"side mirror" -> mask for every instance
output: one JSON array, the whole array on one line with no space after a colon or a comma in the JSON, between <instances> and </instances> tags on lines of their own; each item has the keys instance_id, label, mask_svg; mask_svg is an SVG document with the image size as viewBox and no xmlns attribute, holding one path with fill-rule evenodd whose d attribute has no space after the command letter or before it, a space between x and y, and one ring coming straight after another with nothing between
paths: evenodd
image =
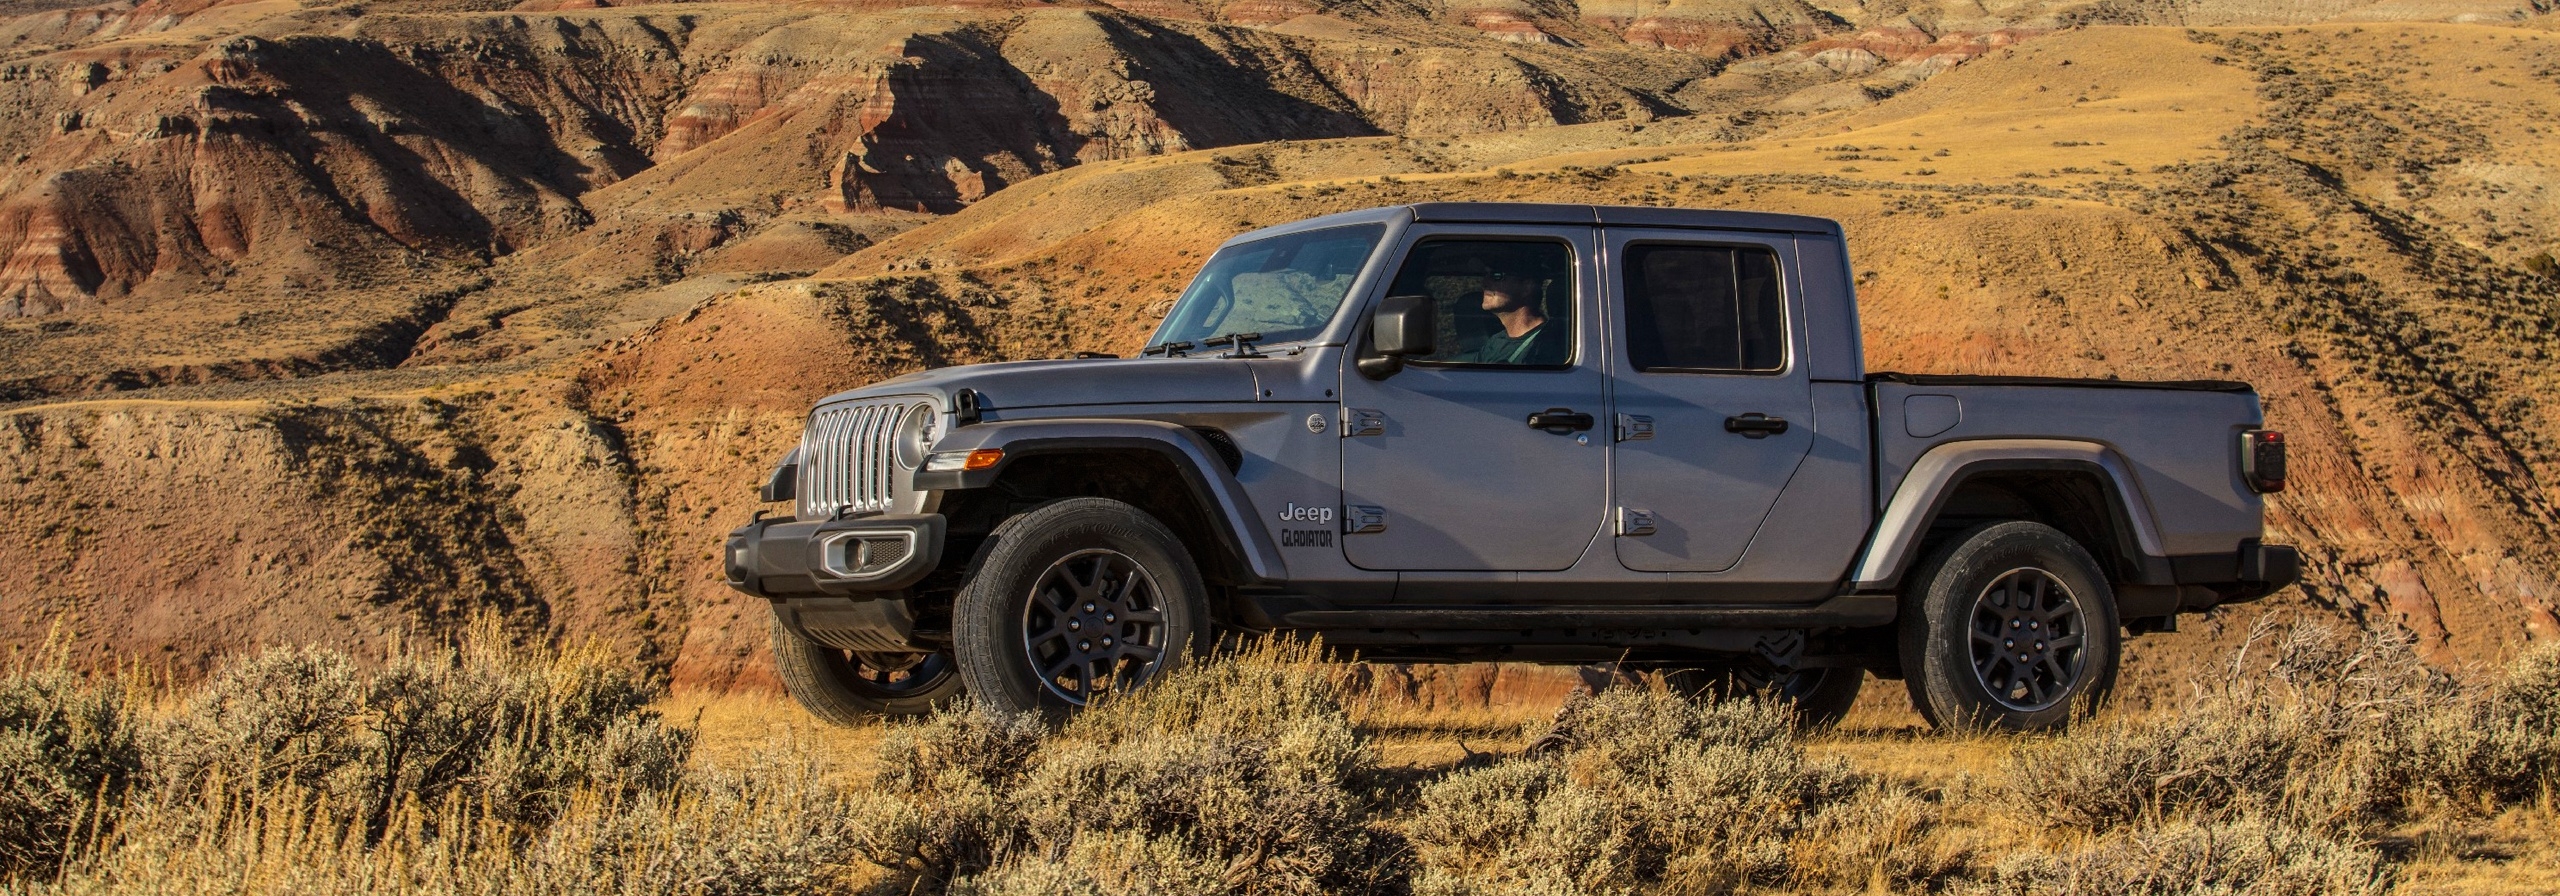
<instances>
[{"instance_id":1,"label":"side mirror","mask_svg":"<svg viewBox=\"0 0 2560 896\"><path fill-rule=\"evenodd\" d=\"M1429 295L1388 296L1372 314L1370 333L1371 350L1358 359L1357 366L1362 374L1373 379L1383 379L1400 371L1407 356L1428 355L1434 353L1437 328L1436 305Z\"/></svg>"},{"instance_id":2,"label":"side mirror","mask_svg":"<svg viewBox=\"0 0 2560 896\"><path fill-rule=\"evenodd\" d=\"M796 501L799 464L799 450L796 446L784 457L769 475L768 479L759 491L759 497L766 502Z\"/></svg>"}]
</instances>

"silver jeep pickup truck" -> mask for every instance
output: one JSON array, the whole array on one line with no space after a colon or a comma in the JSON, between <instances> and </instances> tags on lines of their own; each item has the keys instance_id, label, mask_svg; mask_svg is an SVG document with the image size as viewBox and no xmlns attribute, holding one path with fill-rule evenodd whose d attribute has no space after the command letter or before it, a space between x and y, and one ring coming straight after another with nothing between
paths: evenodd
<instances>
[{"instance_id":1,"label":"silver jeep pickup truck","mask_svg":"<svg viewBox=\"0 0 2560 896\"><path fill-rule=\"evenodd\" d=\"M1334 215L1241 234L1210 257L1138 356L989 364L916 373L825 398L762 492L791 508L733 532L724 555L730 584L771 601L779 674L797 700L827 720L922 712L963 692L1000 710L1062 712L1193 660L1224 635L1296 631L1374 661L1596 663L1663 672L1677 688L1757 689L1793 703L1808 723L1837 720L1869 674L1905 681L1917 708L1937 725L2048 728L2107 694L2126 634L2174 629L2178 615L2263 596L2298 578L2297 552L2261 542L2263 495L2284 486L2285 446L2247 384L1890 374L1865 370L1847 247L1834 221L1781 214L1575 205L1426 203Z\"/></svg>"}]
</instances>

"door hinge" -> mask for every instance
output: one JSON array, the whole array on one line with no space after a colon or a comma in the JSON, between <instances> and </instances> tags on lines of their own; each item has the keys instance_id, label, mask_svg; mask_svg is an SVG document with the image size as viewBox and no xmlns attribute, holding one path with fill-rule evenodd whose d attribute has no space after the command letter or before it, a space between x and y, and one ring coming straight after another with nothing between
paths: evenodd
<instances>
[{"instance_id":1,"label":"door hinge","mask_svg":"<svg viewBox=\"0 0 2560 896\"><path fill-rule=\"evenodd\" d=\"M1347 505L1344 517L1344 530L1346 534L1370 534L1384 531L1387 527L1387 513L1382 507L1363 505Z\"/></svg>"},{"instance_id":2,"label":"door hinge","mask_svg":"<svg viewBox=\"0 0 2560 896\"><path fill-rule=\"evenodd\" d=\"M1654 436L1654 420L1650 416L1619 414L1616 418L1616 440L1622 442L1628 441L1651 440Z\"/></svg>"},{"instance_id":3,"label":"door hinge","mask_svg":"<svg viewBox=\"0 0 2560 896\"><path fill-rule=\"evenodd\" d=\"M1652 511L1631 507L1620 507L1618 517L1618 536L1645 536L1654 534L1656 530L1656 522Z\"/></svg>"},{"instance_id":4,"label":"door hinge","mask_svg":"<svg viewBox=\"0 0 2560 896\"><path fill-rule=\"evenodd\" d=\"M1344 407L1342 411L1341 436L1347 438L1354 437L1384 435L1386 428L1386 416L1381 410Z\"/></svg>"}]
</instances>

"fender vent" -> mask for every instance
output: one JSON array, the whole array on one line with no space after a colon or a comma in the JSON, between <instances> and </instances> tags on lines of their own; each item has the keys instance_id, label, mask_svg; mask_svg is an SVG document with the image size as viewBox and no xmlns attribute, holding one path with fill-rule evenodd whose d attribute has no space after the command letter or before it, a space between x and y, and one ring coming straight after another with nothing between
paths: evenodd
<instances>
[{"instance_id":1,"label":"fender vent","mask_svg":"<svg viewBox=\"0 0 2560 896\"><path fill-rule=\"evenodd\" d=\"M1230 473L1234 473L1240 470L1243 457L1241 450L1230 435L1221 430L1204 427L1196 427L1191 430L1202 436L1219 456Z\"/></svg>"}]
</instances>

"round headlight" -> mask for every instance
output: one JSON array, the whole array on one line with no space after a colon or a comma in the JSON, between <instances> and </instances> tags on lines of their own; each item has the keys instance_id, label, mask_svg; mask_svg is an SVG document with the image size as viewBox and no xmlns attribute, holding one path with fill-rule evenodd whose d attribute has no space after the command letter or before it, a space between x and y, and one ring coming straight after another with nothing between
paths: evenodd
<instances>
[{"instance_id":1,"label":"round headlight","mask_svg":"<svg viewBox=\"0 0 2560 896\"><path fill-rule=\"evenodd\" d=\"M903 413L894 436L894 449L897 462L903 469L914 470L920 466L937 435L936 414L932 406L925 404L910 405Z\"/></svg>"}]
</instances>

